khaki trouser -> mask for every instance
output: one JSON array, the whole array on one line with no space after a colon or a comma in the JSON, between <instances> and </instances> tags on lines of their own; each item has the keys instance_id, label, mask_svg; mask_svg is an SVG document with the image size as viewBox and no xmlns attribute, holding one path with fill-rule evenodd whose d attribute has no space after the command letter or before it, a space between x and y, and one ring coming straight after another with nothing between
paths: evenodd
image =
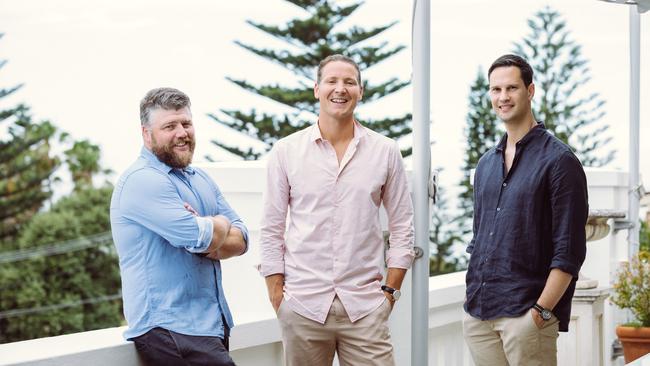
<instances>
[{"instance_id":1,"label":"khaki trouser","mask_svg":"<svg viewBox=\"0 0 650 366\"><path fill-rule=\"evenodd\" d=\"M543 328L539 329L535 323L530 311L517 318L500 318L492 320L479 320L466 313L463 320L463 331L466 342L469 347L472 357L476 366L557 366L557 343L559 320L554 316L544 324Z\"/></svg>"},{"instance_id":2,"label":"khaki trouser","mask_svg":"<svg viewBox=\"0 0 650 366\"><path fill-rule=\"evenodd\" d=\"M394 366L393 352L388 325L388 320L391 310L389 302L385 300L381 306L365 317L352 323L339 299L335 297L324 325L297 314L289 308L282 302L278 311L278 317L281 327L286 366L331 366L336 351L340 366L374 365Z\"/></svg>"}]
</instances>

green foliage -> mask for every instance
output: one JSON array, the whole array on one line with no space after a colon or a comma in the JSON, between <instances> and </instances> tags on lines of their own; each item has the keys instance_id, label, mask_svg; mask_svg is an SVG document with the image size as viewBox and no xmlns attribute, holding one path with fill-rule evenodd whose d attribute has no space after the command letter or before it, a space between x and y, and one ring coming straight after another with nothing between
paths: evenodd
<instances>
[{"instance_id":1,"label":"green foliage","mask_svg":"<svg viewBox=\"0 0 650 366\"><path fill-rule=\"evenodd\" d=\"M108 239L80 250L73 248L56 255L43 255L2 264L0 268L0 290L3 295L0 299L0 309L20 309L19 312L0 315L0 343L117 326L121 324L122 318L120 296L120 279L117 257L108 233ZM54 204L49 211L37 214L21 231L18 241L18 250L35 253L40 249L58 247L51 245L110 231L109 204L113 187L107 186L102 188L89 187L78 190Z\"/></svg>"},{"instance_id":2,"label":"green foliage","mask_svg":"<svg viewBox=\"0 0 650 366\"><path fill-rule=\"evenodd\" d=\"M650 252L650 228L648 224L648 222L642 221L641 222L639 236L639 244L640 242L639 250L641 251Z\"/></svg>"},{"instance_id":3,"label":"green foliage","mask_svg":"<svg viewBox=\"0 0 650 366\"><path fill-rule=\"evenodd\" d=\"M603 108L605 101L596 93L588 93L584 90L591 78L587 60L582 56L581 46L571 39L571 34L567 29L567 25L558 12L545 7L528 20L530 32L521 42L515 44L515 53L525 57L534 69L536 92L533 103L534 116L545 123L546 127L560 139L572 147L584 166L603 166L614 158L615 150L605 150L612 137L604 137L609 127L601 121L604 114Z\"/></svg>"},{"instance_id":4,"label":"green foliage","mask_svg":"<svg viewBox=\"0 0 650 366\"><path fill-rule=\"evenodd\" d=\"M76 190L92 187L92 179L95 174L100 173L108 174L111 171L107 169L102 169L99 162L101 153L99 146L93 144L87 140L82 140L78 141L74 141L73 145L63 153L66 157L65 162L70 172Z\"/></svg>"},{"instance_id":5,"label":"green foliage","mask_svg":"<svg viewBox=\"0 0 650 366\"><path fill-rule=\"evenodd\" d=\"M528 20L529 32L521 41L515 44L515 53L525 57L533 68L536 88L533 103L533 113L536 119L544 122L548 130L573 148L585 166L603 166L613 159L615 151L603 151L612 138L603 137L609 127L602 124L604 102L596 92L584 96L584 88L590 79L588 63L581 53L581 47L571 39L566 23L556 11L545 7ZM459 208L462 212L460 220L463 235L467 236L471 231L471 224L473 213L473 188L470 182L471 169L475 169L481 156L497 144L504 131L502 123L498 123L488 94L489 82L479 68L478 76L470 87L469 99L469 109L466 121L465 134L467 141L463 166L463 177L459 199Z\"/></svg>"},{"instance_id":6,"label":"green foliage","mask_svg":"<svg viewBox=\"0 0 650 366\"><path fill-rule=\"evenodd\" d=\"M462 256L454 255L454 247L458 244L462 244L462 236L457 227L458 222L460 218L449 215L449 210L444 190L440 188L438 192L438 201L433 209L430 234L429 240L432 245L432 252L429 257L430 265L430 276L454 272L465 269L467 264Z\"/></svg>"},{"instance_id":7,"label":"green foliage","mask_svg":"<svg viewBox=\"0 0 650 366\"><path fill-rule=\"evenodd\" d=\"M0 111L0 123L8 123L6 137L0 140L0 294L0 343L116 326L121 323L120 281L118 263L110 235L109 208L112 187L94 188L92 184L93 173L104 172L99 165L100 148L85 140L74 142L65 152L65 162L75 184L74 193L49 206L49 211L42 211L44 204L51 197L54 172L61 164L59 158L52 155L50 142L57 138L62 142L68 142L68 136L49 122L33 123L28 106L21 105ZM19 86L0 90L0 99L18 90Z\"/></svg>"},{"instance_id":8,"label":"green foliage","mask_svg":"<svg viewBox=\"0 0 650 366\"><path fill-rule=\"evenodd\" d=\"M463 178L461 182L461 191L459 195L459 207L461 211L461 215L459 219L463 236L472 232L471 224L473 213L473 198L474 190L470 180L471 176L471 170L476 168L479 160L487 151L498 143L500 137L503 133L503 128L497 122L496 114L492 108L491 101L487 92L489 88L489 83L480 67L475 80L470 87L468 111L464 132L467 143L465 150L463 166Z\"/></svg>"},{"instance_id":9,"label":"green foliage","mask_svg":"<svg viewBox=\"0 0 650 366\"><path fill-rule=\"evenodd\" d=\"M304 10L306 16L289 20L283 26L268 25L249 20L248 24L267 34L285 42L291 49L276 50L265 48L257 48L240 41L234 42L243 48L265 59L280 65L293 73L298 79L298 87L288 87L276 83L258 86L243 80L232 78L228 80L246 90L263 96L292 109L291 113L280 115L261 113L252 108L249 112L234 110L221 110L222 116L215 114L209 115L216 121L265 143L266 151L260 152L253 149L231 146L221 141L212 141L218 146L245 159L256 159L271 148L274 143L281 138L306 127L313 122L297 118L302 111L318 116L318 104L313 95L313 84L318 63L327 56L339 53L350 57L358 63L363 75L363 71L403 50L404 46L389 47L386 41L375 46L369 45L367 41L392 27L395 23L369 29L364 29L354 26L345 31L338 31L339 25L364 3L359 2L341 6L330 0L286 0ZM357 120L370 128L391 138L397 138L411 133L410 123L411 113L399 117L376 120ZM364 102L374 101L399 90L410 83L392 78L376 85L364 81ZM403 150L403 155L410 155L411 149Z\"/></svg>"},{"instance_id":10,"label":"green foliage","mask_svg":"<svg viewBox=\"0 0 650 366\"><path fill-rule=\"evenodd\" d=\"M43 205L51 196L51 185L53 174L59 165L59 160L51 155L50 141L58 131L50 122L45 121L38 123L34 122L29 113L29 107L21 105L12 108L0 110L0 125L7 123L7 137L0 139L0 249L9 249L16 246L13 242L19 230ZM0 89L0 99L10 95L19 89L20 85L10 88ZM0 60L0 68L6 64L6 60Z\"/></svg>"},{"instance_id":11,"label":"green foliage","mask_svg":"<svg viewBox=\"0 0 650 366\"><path fill-rule=\"evenodd\" d=\"M613 295L611 298L611 302L623 309L628 309L634 314L639 326L650 327L650 252L640 251L638 255L629 262L623 264L617 275L613 288Z\"/></svg>"}]
</instances>

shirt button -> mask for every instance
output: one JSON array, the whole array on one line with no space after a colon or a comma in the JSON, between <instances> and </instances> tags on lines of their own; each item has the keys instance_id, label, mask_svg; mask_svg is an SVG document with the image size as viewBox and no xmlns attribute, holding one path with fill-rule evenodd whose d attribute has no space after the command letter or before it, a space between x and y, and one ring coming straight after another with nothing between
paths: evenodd
<instances>
[{"instance_id":1,"label":"shirt button","mask_svg":"<svg viewBox=\"0 0 650 366\"><path fill-rule=\"evenodd\" d=\"M499 207L497 207L496 210L498 212L502 209Z\"/></svg>"},{"instance_id":2,"label":"shirt button","mask_svg":"<svg viewBox=\"0 0 650 366\"><path fill-rule=\"evenodd\" d=\"M505 182L501 185L504 187L508 186L507 185L507 183Z\"/></svg>"},{"instance_id":3,"label":"shirt button","mask_svg":"<svg viewBox=\"0 0 650 366\"><path fill-rule=\"evenodd\" d=\"M489 234L490 236L494 236L492 235L495 233L491 232Z\"/></svg>"},{"instance_id":4,"label":"shirt button","mask_svg":"<svg viewBox=\"0 0 650 366\"><path fill-rule=\"evenodd\" d=\"M482 282L481 286L485 286L487 284L484 282Z\"/></svg>"}]
</instances>

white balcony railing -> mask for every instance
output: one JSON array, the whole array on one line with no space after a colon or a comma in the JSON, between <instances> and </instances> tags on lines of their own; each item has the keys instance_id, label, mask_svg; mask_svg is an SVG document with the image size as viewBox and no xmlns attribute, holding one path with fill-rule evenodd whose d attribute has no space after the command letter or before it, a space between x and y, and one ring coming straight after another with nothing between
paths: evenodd
<instances>
[{"instance_id":1,"label":"white balcony railing","mask_svg":"<svg viewBox=\"0 0 650 366\"><path fill-rule=\"evenodd\" d=\"M282 350L279 327L273 311L267 300L265 284L254 267L259 257L258 243L262 186L264 185L263 162L209 164L204 167L217 182L231 204L243 218L250 230L252 247L246 255L223 262L224 288L235 319L236 327L232 330L231 353L238 365L271 366L282 365ZM0 345L0 365L118 365L123 366L140 365L132 343L122 340L123 327L80 333ZM615 313L611 306L604 306L607 290L598 289L576 294L569 333L563 333L558 343L558 357L560 366L587 365L618 365L621 361L612 361L610 347L613 339ZM429 365L451 366L473 365L462 337L461 319L463 314L462 305L465 293L464 272L460 272L429 278ZM587 260L583 269L584 274L600 281L600 286L607 286L610 280L609 273L626 254L624 235L612 234L589 246ZM618 171L588 171L591 207L603 209L624 209L627 203L625 174ZM408 275L404 285L404 294L391 315L391 332L394 345L397 365L410 365L410 351L411 299L409 295L410 281Z\"/></svg>"}]
</instances>

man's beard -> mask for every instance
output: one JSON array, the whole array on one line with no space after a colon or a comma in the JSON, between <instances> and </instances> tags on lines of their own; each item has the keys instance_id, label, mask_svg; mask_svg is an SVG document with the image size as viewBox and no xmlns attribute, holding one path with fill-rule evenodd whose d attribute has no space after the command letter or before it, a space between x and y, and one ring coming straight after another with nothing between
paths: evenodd
<instances>
[{"instance_id":1,"label":"man's beard","mask_svg":"<svg viewBox=\"0 0 650 366\"><path fill-rule=\"evenodd\" d=\"M195 147L195 141L193 137L188 137L184 139L175 141L165 145L159 145L152 134L152 151L160 161L173 168L182 169L191 164ZM180 142L186 142L189 144L189 151L182 154L179 154L173 151L174 145Z\"/></svg>"}]
</instances>

